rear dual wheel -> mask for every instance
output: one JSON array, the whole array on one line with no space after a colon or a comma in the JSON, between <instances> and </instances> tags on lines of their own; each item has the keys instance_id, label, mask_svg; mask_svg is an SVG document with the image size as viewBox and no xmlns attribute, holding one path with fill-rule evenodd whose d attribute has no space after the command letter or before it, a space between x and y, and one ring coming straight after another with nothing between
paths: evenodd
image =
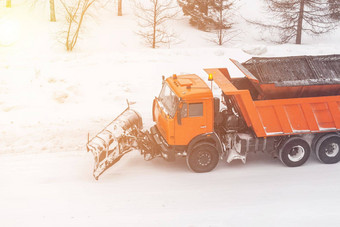
<instances>
[{"instance_id":1,"label":"rear dual wheel","mask_svg":"<svg viewBox=\"0 0 340 227\"><path fill-rule=\"evenodd\" d=\"M340 136L336 134L327 134L319 139L316 144L315 148L315 152L318 159L322 162L326 164L332 164L336 163L340 161Z\"/></svg>"},{"instance_id":2,"label":"rear dual wheel","mask_svg":"<svg viewBox=\"0 0 340 227\"><path fill-rule=\"evenodd\" d=\"M281 161L287 166L291 167L295 167L303 165L308 159L310 155L310 147L308 143L304 139L297 137L291 137L290 139L286 140L282 146L279 151L279 156ZM315 152L318 159L322 162L326 164L331 164L340 162L340 135L332 133L317 138L315 143L312 144L313 149Z\"/></svg>"}]
</instances>

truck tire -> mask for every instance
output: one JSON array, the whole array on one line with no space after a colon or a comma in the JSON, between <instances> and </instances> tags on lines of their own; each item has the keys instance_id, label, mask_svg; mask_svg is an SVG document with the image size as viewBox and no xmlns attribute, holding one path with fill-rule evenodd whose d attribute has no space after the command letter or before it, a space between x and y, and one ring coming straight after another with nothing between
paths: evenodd
<instances>
[{"instance_id":1,"label":"truck tire","mask_svg":"<svg viewBox=\"0 0 340 227\"><path fill-rule=\"evenodd\" d=\"M316 155L318 159L322 162L326 164L332 164L336 163L340 161L340 136L335 134L328 134L319 139L316 145Z\"/></svg>"},{"instance_id":2,"label":"truck tire","mask_svg":"<svg viewBox=\"0 0 340 227\"><path fill-rule=\"evenodd\" d=\"M217 150L213 145L214 144L202 142L195 145L193 149L189 152L186 158L188 168L197 173L209 172L214 169L217 165L219 160L219 154Z\"/></svg>"},{"instance_id":3,"label":"truck tire","mask_svg":"<svg viewBox=\"0 0 340 227\"><path fill-rule=\"evenodd\" d=\"M316 134L312 140L311 147L311 151L315 153L315 154L317 153L316 150L316 145L319 139L325 135L324 133L319 133L317 134Z\"/></svg>"},{"instance_id":4,"label":"truck tire","mask_svg":"<svg viewBox=\"0 0 340 227\"><path fill-rule=\"evenodd\" d=\"M284 142L279 151L279 157L282 163L287 166L290 167L297 167L303 165L308 159L310 155L310 150L311 150L309 145L306 141L301 138L295 137L293 137Z\"/></svg>"}]
</instances>

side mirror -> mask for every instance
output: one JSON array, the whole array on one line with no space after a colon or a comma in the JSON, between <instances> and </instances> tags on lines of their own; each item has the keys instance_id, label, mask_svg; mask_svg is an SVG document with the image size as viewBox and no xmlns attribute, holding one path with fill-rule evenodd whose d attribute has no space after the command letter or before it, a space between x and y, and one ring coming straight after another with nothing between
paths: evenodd
<instances>
[{"instance_id":1,"label":"side mirror","mask_svg":"<svg viewBox=\"0 0 340 227\"><path fill-rule=\"evenodd\" d=\"M158 97L157 99L156 95L153 101L152 110L153 121L155 122L156 121L155 112L156 104L158 101Z\"/></svg>"},{"instance_id":2,"label":"side mirror","mask_svg":"<svg viewBox=\"0 0 340 227\"><path fill-rule=\"evenodd\" d=\"M181 122L182 116L182 111L183 103L179 103L177 110L177 121L178 125L180 125L183 123Z\"/></svg>"}]
</instances>

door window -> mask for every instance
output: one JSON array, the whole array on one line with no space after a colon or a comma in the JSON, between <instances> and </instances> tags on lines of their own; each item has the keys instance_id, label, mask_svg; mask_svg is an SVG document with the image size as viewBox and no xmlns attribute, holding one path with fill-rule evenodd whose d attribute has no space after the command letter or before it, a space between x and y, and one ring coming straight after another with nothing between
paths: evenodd
<instances>
[{"instance_id":1,"label":"door window","mask_svg":"<svg viewBox=\"0 0 340 227\"><path fill-rule=\"evenodd\" d=\"M181 116L182 118L191 117L198 117L203 116L203 103L201 102L199 103L192 103L186 104L188 103L183 103L181 112Z\"/></svg>"},{"instance_id":2,"label":"door window","mask_svg":"<svg viewBox=\"0 0 340 227\"><path fill-rule=\"evenodd\" d=\"M203 116L203 103L190 103L189 106L189 117L196 117Z\"/></svg>"}]
</instances>

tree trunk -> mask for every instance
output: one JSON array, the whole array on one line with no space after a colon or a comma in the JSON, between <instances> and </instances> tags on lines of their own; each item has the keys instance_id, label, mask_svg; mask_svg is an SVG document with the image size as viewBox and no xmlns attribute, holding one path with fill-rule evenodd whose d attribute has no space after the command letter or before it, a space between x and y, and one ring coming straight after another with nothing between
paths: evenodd
<instances>
[{"instance_id":1,"label":"tree trunk","mask_svg":"<svg viewBox=\"0 0 340 227\"><path fill-rule=\"evenodd\" d=\"M56 22L55 9L55 7L54 0L50 0L49 3L50 1L50 21L52 22Z\"/></svg>"},{"instance_id":2,"label":"tree trunk","mask_svg":"<svg viewBox=\"0 0 340 227\"><path fill-rule=\"evenodd\" d=\"M203 12L207 17L208 15L208 1L202 1L201 4L201 12Z\"/></svg>"},{"instance_id":3,"label":"tree trunk","mask_svg":"<svg viewBox=\"0 0 340 227\"><path fill-rule=\"evenodd\" d=\"M118 16L122 16L122 0L118 0Z\"/></svg>"},{"instance_id":4,"label":"tree trunk","mask_svg":"<svg viewBox=\"0 0 340 227\"><path fill-rule=\"evenodd\" d=\"M158 0L157 0L154 2L153 23L153 35L152 48L154 48L155 50L156 46L156 35L157 29L156 31L157 27L157 17L158 11L157 13Z\"/></svg>"},{"instance_id":5,"label":"tree trunk","mask_svg":"<svg viewBox=\"0 0 340 227\"><path fill-rule=\"evenodd\" d=\"M222 4L224 3L220 2L221 6L220 4L219 13L219 41L218 45L220 45L220 47L223 43L223 9Z\"/></svg>"},{"instance_id":6,"label":"tree trunk","mask_svg":"<svg viewBox=\"0 0 340 227\"><path fill-rule=\"evenodd\" d=\"M296 44L301 44L302 34L302 27L304 12L304 8L305 0L300 0L300 6L298 22L297 27Z\"/></svg>"},{"instance_id":7,"label":"tree trunk","mask_svg":"<svg viewBox=\"0 0 340 227\"><path fill-rule=\"evenodd\" d=\"M7 8L11 8L11 0L6 0L6 6Z\"/></svg>"}]
</instances>

